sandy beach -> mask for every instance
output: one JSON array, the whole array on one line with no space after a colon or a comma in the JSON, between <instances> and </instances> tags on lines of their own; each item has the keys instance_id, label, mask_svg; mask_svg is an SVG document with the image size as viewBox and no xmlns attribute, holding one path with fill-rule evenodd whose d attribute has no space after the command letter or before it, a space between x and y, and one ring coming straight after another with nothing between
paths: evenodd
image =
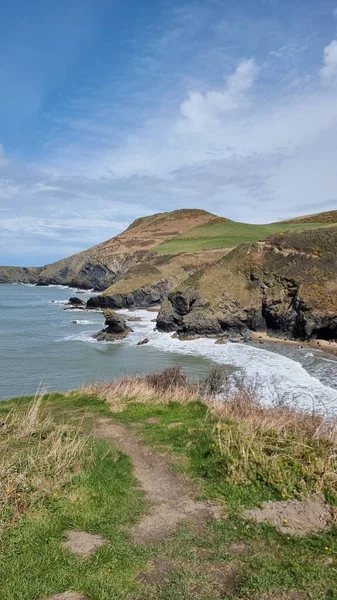
<instances>
[{"instance_id":1,"label":"sandy beach","mask_svg":"<svg viewBox=\"0 0 337 600\"><path fill-rule=\"evenodd\" d=\"M301 346L323 351L337 356L337 343L330 341L318 339L314 341L305 342L298 340L288 340L286 339L268 335L267 333L261 332L253 332L252 336L252 340L264 343L266 342L271 343L279 343L288 345L292 345L297 347L301 347Z\"/></svg>"}]
</instances>

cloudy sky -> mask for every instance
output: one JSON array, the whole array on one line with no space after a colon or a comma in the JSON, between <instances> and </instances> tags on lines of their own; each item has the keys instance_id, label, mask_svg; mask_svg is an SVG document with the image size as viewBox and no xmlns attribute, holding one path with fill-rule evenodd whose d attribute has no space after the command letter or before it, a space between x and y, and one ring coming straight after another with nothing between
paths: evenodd
<instances>
[{"instance_id":1,"label":"cloudy sky","mask_svg":"<svg viewBox=\"0 0 337 600\"><path fill-rule=\"evenodd\" d=\"M10 0L2 10L0 25L0 264L43 264L83 249L115 235L136 218L148 214L185 207L200 207L235 220L250 222L269 222L302 214L337 208L337 0L142 0L57 0Z\"/></svg>"}]
</instances>

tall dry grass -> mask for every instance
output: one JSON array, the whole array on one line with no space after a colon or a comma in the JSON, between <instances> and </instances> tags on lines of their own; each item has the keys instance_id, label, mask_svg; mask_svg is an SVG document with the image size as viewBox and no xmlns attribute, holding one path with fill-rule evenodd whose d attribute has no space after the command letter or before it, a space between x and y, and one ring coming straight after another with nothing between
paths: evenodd
<instances>
[{"instance_id":1,"label":"tall dry grass","mask_svg":"<svg viewBox=\"0 0 337 600\"><path fill-rule=\"evenodd\" d=\"M278 403L270 406L265 405L260 391L253 386L240 384L237 388L229 386L222 402L209 401L210 410L216 421L213 430L213 439L216 451L222 458L222 468L228 480L240 484L264 484L277 491L284 497L300 497L313 492L323 492L337 499L337 424L335 419L325 417L314 411L302 411L295 405Z\"/></svg>"},{"instance_id":2,"label":"tall dry grass","mask_svg":"<svg viewBox=\"0 0 337 600\"><path fill-rule=\"evenodd\" d=\"M89 447L89 439L81 434L72 426L57 423L51 418L50 414L44 413L42 398L37 396L27 407L18 407L13 409L6 415L0 418L0 531L7 523L11 522L30 507L37 505L45 498L60 494L64 488L71 480L73 476L79 469Z\"/></svg>"},{"instance_id":3,"label":"tall dry grass","mask_svg":"<svg viewBox=\"0 0 337 600\"><path fill-rule=\"evenodd\" d=\"M162 371L147 375L123 376L114 380L106 382L95 382L82 388L81 392L87 394L96 396L106 401L110 407L112 411L117 412L122 411L128 402L148 404L154 404L167 403L171 401L184 402L188 402L199 398L199 386L195 383L191 381L187 374L183 372L179 365Z\"/></svg>"},{"instance_id":4,"label":"tall dry grass","mask_svg":"<svg viewBox=\"0 0 337 600\"><path fill-rule=\"evenodd\" d=\"M208 408L208 416L203 427L209 447L210 462L214 459L213 467L219 477L237 484L263 484L285 496L297 497L314 492L327 492L337 498L337 428L335 420L325 418L317 413L300 411L298 407L277 397L274 405L266 406L263 401L263 391L258 381L249 381L239 376L230 378L223 367L217 365L212 367L206 377L197 383L191 381L179 366L146 376L122 377L110 382L93 384L85 389L86 393L97 395L107 402L113 412L122 411L128 402L151 404L166 403L170 401L187 402L194 400L202 400Z\"/></svg>"}]
</instances>

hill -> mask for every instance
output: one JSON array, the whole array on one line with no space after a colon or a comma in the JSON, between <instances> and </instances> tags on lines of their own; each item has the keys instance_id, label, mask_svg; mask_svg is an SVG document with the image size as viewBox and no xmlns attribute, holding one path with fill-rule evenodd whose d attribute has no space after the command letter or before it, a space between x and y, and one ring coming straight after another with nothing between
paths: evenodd
<instances>
[{"instance_id":1,"label":"hill","mask_svg":"<svg viewBox=\"0 0 337 600\"><path fill-rule=\"evenodd\" d=\"M146 306L160 302L178 284L204 267L218 261L241 243L261 240L270 234L319 228L337 223L337 211L304 217L285 223L275 223L267 225L254 225L234 222L199 209L182 209L170 212L159 213L136 220L122 233L94 247L46 266L33 268L7 267L0 267L0 283L24 282L42 285L59 284L103 291L105 295L93 301L97 305L117 308L123 306Z\"/></svg>"},{"instance_id":2,"label":"hill","mask_svg":"<svg viewBox=\"0 0 337 600\"><path fill-rule=\"evenodd\" d=\"M151 247L198 226L220 220L214 215L203 210L184 209L166 213L160 213L136 220L122 233L96 246L72 256L42 267L31 268L15 267L0 267L0 283L10 283L14 282L35 283L41 285L58 284L100 290L104 290L132 266L139 264L147 255Z\"/></svg>"},{"instance_id":3,"label":"hill","mask_svg":"<svg viewBox=\"0 0 337 600\"><path fill-rule=\"evenodd\" d=\"M294 219L286 221L260 225L261 224L250 224L224 220L217 222L212 222L189 230L172 239L165 241L152 249L159 254L190 252L220 248L233 248L242 243L257 241L270 235L276 233L294 230L301 230L317 228L329 225L337 224L337 210Z\"/></svg>"},{"instance_id":4,"label":"hill","mask_svg":"<svg viewBox=\"0 0 337 600\"><path fill-rule=\"evenodd\" d=\"M180 284L163 303L158 319L158 327L165 331L204 335L208 334L227 335L249 338L251 331L268 331L283 337L299 338L304 340L317 337L327 340L337 340L337 226L306 231L274 234L263 241L240 245L213 265L200 271Z\"/></svg>"}]
</instances>

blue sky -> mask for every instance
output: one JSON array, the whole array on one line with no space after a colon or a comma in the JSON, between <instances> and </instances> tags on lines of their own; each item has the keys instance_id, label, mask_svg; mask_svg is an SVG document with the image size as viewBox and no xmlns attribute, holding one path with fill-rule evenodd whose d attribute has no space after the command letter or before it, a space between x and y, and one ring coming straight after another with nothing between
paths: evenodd
<instances>
[{"instance_id":1,"label":"blue sky","mask_svg":"<svg viewBox=\"0 0 337 600\"><path fill-rule=\"evenodd\" d=\"M337 208L337 0L227 0L169 0L78 0L53 2L13 0L2 8L0 27L0 264L44 264L91 246L117 234L134 219L147 214L184 207L200 207L239 221L269 222L302 214Z\"/></svg>"}]
</instances>

